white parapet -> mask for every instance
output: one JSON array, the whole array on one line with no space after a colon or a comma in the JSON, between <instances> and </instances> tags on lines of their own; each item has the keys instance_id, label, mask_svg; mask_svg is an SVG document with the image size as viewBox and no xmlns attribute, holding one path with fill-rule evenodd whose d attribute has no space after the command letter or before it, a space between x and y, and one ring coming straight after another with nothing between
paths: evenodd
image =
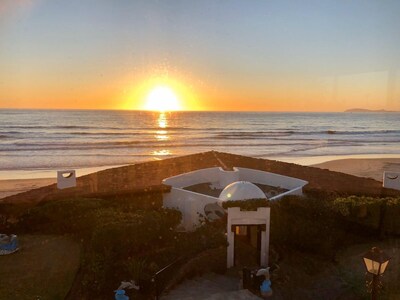
<instances>
[{"instance_id":1,"label":"white parapet","mask_svg":"<svg viewBox=\"0 0 400 300\"><path fill-rule=\"evenodd\" d=\"M209 168L197 170L167 178L162 181L163 184L168 185L172 187L178 188L182 188L197 184L208 182L213 183L219 183L220 177L220 168L216 167L212 167L214 168Z\"/></svg>"},{"instance_id":2,"label":"white parapet","mask_svg":"<svg viewBox=\"0 0 400 300\"><path fill-rule=\"evenodd\" d=\"M226 171L221 168L219 168L219 184L220 188L224 188L230 184L234 182L240 181L239 180L239 171L237 168L233 168L233 170L231 171Z\"/></svg>"},{"instance_id":3,"label":"white parapet","mask_svg":"<svg viewBox=\"0 0 400 300\"><path fill-rule=\"evenodd\" d=\"M385 171L383 175L383 187L388 188L399 190L400 190L400 172L393 172Z\"/></svg>"},{"instance_id":4,"label":"white parapet","mask_svg":"<svg viewBox=\"0 0 400 300\"><path fill-rule=\"evenodd\" d=\"M57 171L57 188L59 189L63 189L67 188L76 187L76 171L74 170L60 170L62 171Z\"/></svg>"}]
</instances>

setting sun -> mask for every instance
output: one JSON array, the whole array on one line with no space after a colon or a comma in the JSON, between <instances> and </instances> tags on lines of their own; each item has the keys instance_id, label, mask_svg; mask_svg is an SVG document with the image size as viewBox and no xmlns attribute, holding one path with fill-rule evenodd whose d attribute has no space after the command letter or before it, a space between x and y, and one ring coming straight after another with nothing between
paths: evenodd
<instances>
[{"instance_id":1,"label":"setting sun","mask_svg":"<svg viewBox=\"0 0 400 300\"><path fill-rule=\"evenodd\" d=\"M177 97L172 89L166 86L158 86L153 88L147 96L146 99L145 109L153 111L172 111L181 110L181 106Z\"/></svg>"}]
</instances>

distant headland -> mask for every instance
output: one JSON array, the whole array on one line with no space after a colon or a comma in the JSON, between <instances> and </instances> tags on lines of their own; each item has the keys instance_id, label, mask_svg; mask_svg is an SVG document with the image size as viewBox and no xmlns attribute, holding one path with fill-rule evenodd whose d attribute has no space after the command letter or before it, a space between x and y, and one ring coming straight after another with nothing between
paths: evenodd
<instances>
[{"instance_id":1,"label":"distant headland","mask_svg":"<svg viewBox=\"0 0 400 300\"><path fill-rule=\"evenodd\" d=\"M378 110L373 110L357 108L355 108L351 109L345 110L345 112L371 112L378 113L376 112L383 113L387 113L398 112L400 111L391 111L382 109Z\"/></svg>"}]
</instances>

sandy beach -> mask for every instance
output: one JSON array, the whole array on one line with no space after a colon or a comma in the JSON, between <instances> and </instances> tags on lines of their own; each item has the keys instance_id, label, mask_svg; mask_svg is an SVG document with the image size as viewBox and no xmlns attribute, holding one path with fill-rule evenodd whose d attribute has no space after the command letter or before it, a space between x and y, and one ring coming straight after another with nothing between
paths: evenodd
<instances>
[{"instance_id":1,"label":"sandy beach","mask_svg":"<svg viewBox=\"0 0 400 300\"><path fill-rule=\"evenodd\" d=\"M356 176L361 177L371 178L382 182L383 174L384 171L400 171L400 158L380 158L378 159L374 158L368 159L362 158L364 159L351 158L353 159L341 159L335 160L313 165L311 166L333 171L340 172Z\"/></svg>"},{"instance_id":2,"label":"sandy beach","mask_svg":"<svg viewBox=\"0 0 400 300\"><path fill-rule=\"evenodd\" d=\"M361 177L372 178L378 181L382 181L383 171L400 171L400 158L352 158L350 159L339 159L313 165L311 166L332 171L345 173ZM20 179L0 180L0 199L9 196L41 187L56 183L56 178L36 178L32 179Z\"/></svg>"},{"instance_id":3,"label":"sandy beach","mask_svg":"<svg viewBox=\"0 0 400 300\"><path fill-rule=\"evenodd\" d=\"M56 178L40 178L36 179L16 179L4 180L0 180L0 199L9 196L30 190L41 187L56 183Z\"/></svg>"}]
</instances>

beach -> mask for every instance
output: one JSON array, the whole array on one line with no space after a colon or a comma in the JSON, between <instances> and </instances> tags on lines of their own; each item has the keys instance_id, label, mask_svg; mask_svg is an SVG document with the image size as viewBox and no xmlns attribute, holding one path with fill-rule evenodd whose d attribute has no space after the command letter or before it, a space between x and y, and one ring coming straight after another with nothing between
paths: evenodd
<instances>
[{"instance_id":1,"label":"beach","mask_svg":"<svg viewBox=\"0 0 400 300\"><path fill-rule=\"evenodd\" d=\"M360 159L354 158L352 159L339 159L318 164L312 166L315 167L348 174L360 177L370 178L374 179L378 181L382 181L384 171L394 171L400 172L400 158L384 158L376 159L378 158Z\"/></svg>"},{"instance_id":2,"label":"beach","mask_svg":"<svg viewBox=\"0 0 400 300\"><path fill-rule=\"evenodd\" d=\"M56 178L37 178L33 179L16 179L4 180L0 180L0 199L6 197L34 189L52 184L56 183Z\"/></svg>"},{"instance_id":3,"label":"beach","mask_svg":"<svg viewBox=\"0 0 400 300\"><path fill-rule=\"evenodd\" d=\"M345 159L336 159L312 165L311 166L332 171L344 173L360 177L371 178L382 182L383 171L400 171L400 158L347 158ZM12 179L0 180L0 199L6 197L41 187L47 186L57 182L56 177L52 178ZM92 172L107 169L105 168L97 168ZM79 175L89 174L89 172L85 172Z\"/></svg>"}]
</instances>

